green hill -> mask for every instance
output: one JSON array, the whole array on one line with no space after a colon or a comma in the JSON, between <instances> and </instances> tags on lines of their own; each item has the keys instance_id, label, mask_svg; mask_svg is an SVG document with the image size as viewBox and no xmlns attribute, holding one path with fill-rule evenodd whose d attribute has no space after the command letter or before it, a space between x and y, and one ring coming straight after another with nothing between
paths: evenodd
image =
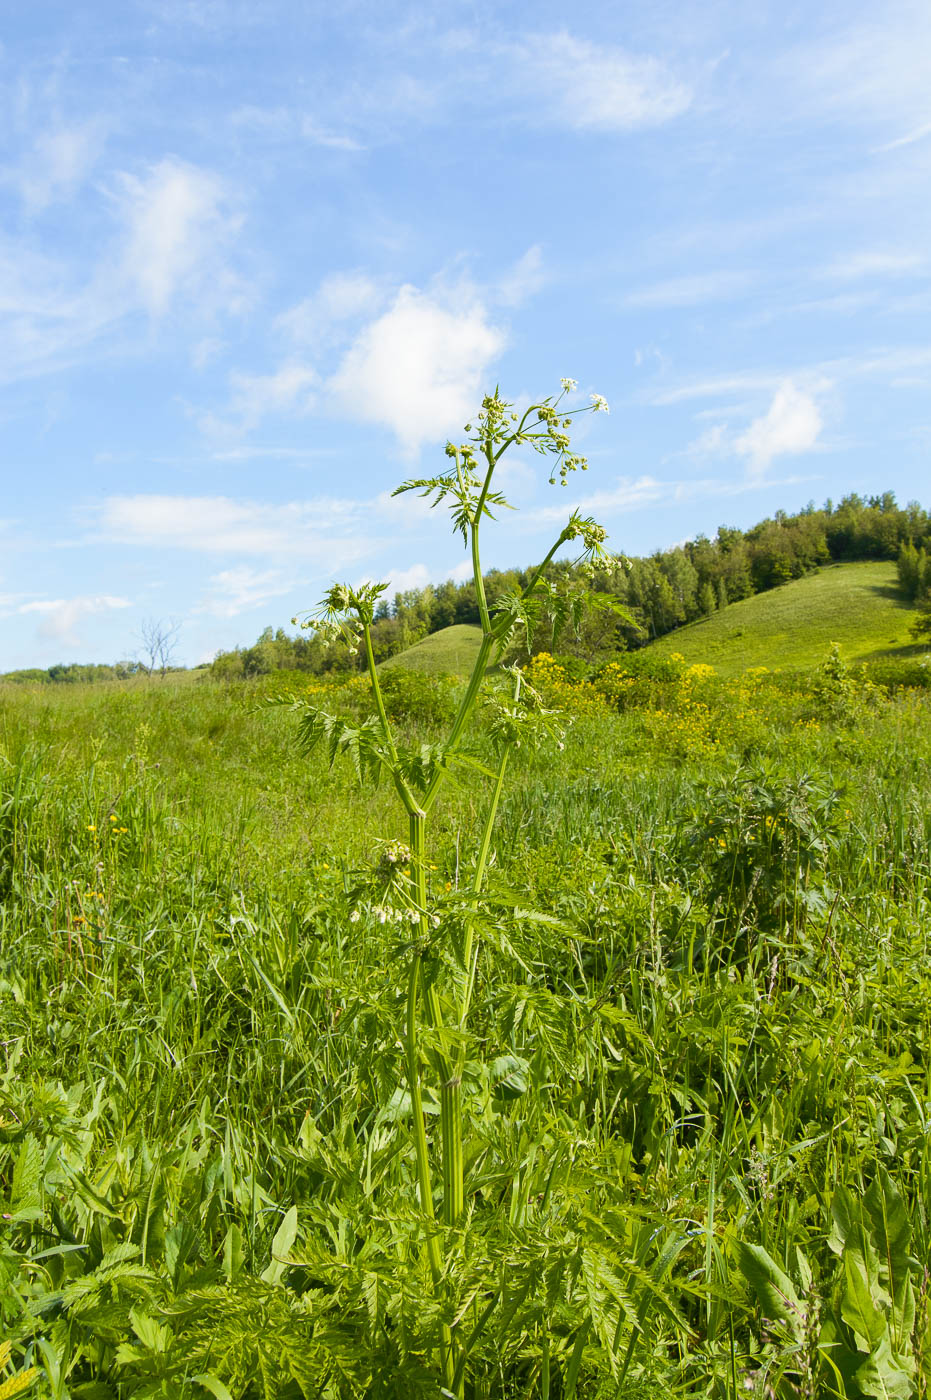
<instances>
[{"instance_id":1,"label":"green hill","mask_svg":"<svg viewBox=\"0 0 931 1400\"><path fill-rule=\"evenodd\" d=\"M917 613L898 593L896 563L886 561L839 564L736 603L662 637L649 646L658 654L681 653L690 664L700 662L712 665L723 675L735 674L755 665L774 669L802 669L823 662L833 641L838 643L846 662L862 661L892 654L908 656L928 649L914 644L908 630Z\"/></svg>"},{"instance_id":2,"label":"green hill","mask_svg":"<svg viewBox=\"0 0 931 1400\"><path fill-rule=\"evenodd\" d=\"M469 675L479 650L482 634L479 626L460 624L442 629L424 638L413 646L383 664L387 666L397 666L432 674Z\"/></svg>"}]
</instances>

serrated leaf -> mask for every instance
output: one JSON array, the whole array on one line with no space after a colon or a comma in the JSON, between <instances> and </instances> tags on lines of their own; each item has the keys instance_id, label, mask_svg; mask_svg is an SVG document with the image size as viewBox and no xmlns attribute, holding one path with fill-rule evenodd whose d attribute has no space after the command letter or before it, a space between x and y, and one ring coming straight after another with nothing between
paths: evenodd
<instances>
[{"instance_id":1,"label":"serrated leaf","mask_svg":"<svg viewBox=\"0 0 931 1400\"><path fill-rule=\"evenodd\" d=\"M38 1141L28 1134L22 1142L14 1168L11 1186L10 1212L16 1222L42 1218L41 1197L42 1157Z\"/></svg>"},{"instance_id":2,"label":"serrated leaf","mask_svg":"<svg viewBox=\"0 0 931 1400\"><path fill-rule=\"evenodd\" d=\"M39 1376L40 1372L37 1367L32 1367L0 1383L0 1400L12 1400L12 1397L22 1394L31 1387L33 1383Z\"/></svg>"}]
</instances>

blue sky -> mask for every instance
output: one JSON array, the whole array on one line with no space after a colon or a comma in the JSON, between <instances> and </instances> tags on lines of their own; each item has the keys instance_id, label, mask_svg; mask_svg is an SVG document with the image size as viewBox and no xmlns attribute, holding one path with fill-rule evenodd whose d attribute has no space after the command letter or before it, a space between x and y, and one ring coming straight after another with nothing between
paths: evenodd
<instances>
[{"instance_id":1,"label":"blue sky","mask_svg":"<svg viewBox=\"0 0 931 1400\"><path fill-rule=\"evenodd\" d=\"M581 420L579 440L592 466L559 492L532 457L509 463L505 486L518 510L487 535L487 565L529 564L576 504L608 526L613 548L635 554L856 490L931 503L931 7L920 3L684 3L370 3L275 0L40 0L7 8L0 30L0 401L5 489L0 507L0 669L133 656L144 618L181 620L179 658L193 665L312 605L332 579L388 578L396 588L463 576L464 552L441 518L388 495L399 479L432 471L490 386L523 403L556 390L563 375L608 398L612 413Z\"/></svg>"}]
</instances>

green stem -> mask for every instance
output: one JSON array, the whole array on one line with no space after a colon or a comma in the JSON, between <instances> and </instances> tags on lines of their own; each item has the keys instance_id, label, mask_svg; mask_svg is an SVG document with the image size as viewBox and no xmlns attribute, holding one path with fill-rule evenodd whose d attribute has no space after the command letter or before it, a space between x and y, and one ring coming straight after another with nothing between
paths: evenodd
<instances>
[{"instance_id":1,"label":"green stem","mask_svg":"<svg viewBox=\"0 0 931 1400\"><path fill-rule=\"evenodd\" d=\"M411 1111L420 1204L426 1227L427 1256L434 1290L438 1296L442 1284L443 1262L433 1203L432 1184L421 1086L417 1026L417 1000L422 971L421 954L415 953L412 958L409 976L405 1038L407 1070L411 1099ZM451 1329L444 1323L441 1334L441 1363L449 1387L455 1375L455 1359Z\"/></svg>"},{"instance_id":2,"label":"green stem","mask_svg":"<svg viewBox=\"0 0 931 1400\"><path fill-rule=\"evenodd\" d=\"M447 754L453 753L460 740L477 701L481 686L496 640L494 633L486 633L483 638L466 691L462 699L445 748ZM442 769L438 769L427 788L420 805L424 814L428 813L437 797L439 788L445 774Z\"/></svg>"},{"instance_id":3,"label":"green stem","mask_svg":"<svg viewBox=\"0 0 931 1400\"><path fill-rule=\"evenodd\" d=\"M435 1223L428 1150L423 1111L417 1042L417 988L422 987L427 1019L433 1031L441 1030L442 1018L438 992L432 967L424 962L424 954L414 953L409 988L406 1035L420 1198L428 1233L428 1255L434 1288L438 1293L442 1279L443 1259ZM443 1201L443 1225L455 1223L450 1217L455 1188L457 1154L460 1180L462 1175L461 1124L449 1116L452 1108L447 1095L448 1068L445 1055L440 1056L443 1085L441 1092L441 1133L444 1188ZM420 938L425 945L429 933L425 849L425 817L422 811L410 811L409 825L415 898L420 914ZM451 1329L443 1324L442 1360L447 1387L451 1389L455 1372L455 1349Z\"/></svg>"},{"instance_id":4,"label":"green stem","mask_svg":"<svg viewBox=\"0 0 931 1400\"><path fill-rule=\"evenodd\" d=\"M486 445L485 453L488 466L472 520L470 530L473 574L483 634L487 634L491 628L490 618L481 567L479 545L479 529L482 514L490 487L495 465L495 460L490 447Z\"/></svg>"},{"instance_id":5,"label":"green stem","mask_svg":"<svg viewBox=\"0 0 931 1400\"><path fill-rule=\"evenodd\" d=\"M496 782L487 816L473 882L473 895L477 898L482 886L495 822L509 759L510 749L504 748L500 758ZM474 923L470 920L466 930L463 953L463 964L466 970L466 982L459 1017L460 1030L465 1027L474 986L477 954L473 958Z\"/></svg>"},{"instance_id":6,"label":"green stem","mask_svg":"<svg viewBox=\"0 0 931 1400\"><path fill-rule=\"evenodd\" d=\"M410 815L419 810L418 803L402 775L399 757L387 713L378 677L372 644L369 623L363 623L363 636L366 658L372 691L385 743L389 753L392 778L404 806Z\"/></svg>"}]
</instances>

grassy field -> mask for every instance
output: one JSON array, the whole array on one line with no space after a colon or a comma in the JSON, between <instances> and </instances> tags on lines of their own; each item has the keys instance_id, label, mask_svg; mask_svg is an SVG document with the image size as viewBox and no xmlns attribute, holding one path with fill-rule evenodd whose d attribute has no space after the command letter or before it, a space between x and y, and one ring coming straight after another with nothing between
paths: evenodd
<instances>
[{"instance_id":1,"label":"grassy field","mask_svg":"<svg viewBox=\"0 0 931 1400\"><path fill-rule=\"evenodd\" d=\"M466 677L470 672L478 653L481 641L481 629L476 626L460 624L445 628L426 637L385 664L389 666L399 666L431 674L446 674Z\"/></svg>"},{"instance_id":2,"label":"grassy field","mask_svg":"<svg viewBox=\"0 0 931 1400\"><path fill-rule=\"evenodd\" d=\"M908 630L917 613L900 595L894 562L862 562L827 566L820 571L736 603L661 638L650 646L659 654L680 653L689 661L713 665L723 675L736 675L749 668L762 665L794 669L811 667L824 658L833 642L839 643L845 661L864 661L891 653L910 654L917 651Z\"/></svg>"},{"instance_id":3,"label":"grassy field","mask_svg":"<svg viewBox=\"0 0 931 1400\"><path fill-rule=\"evenodd\" d=\"M386 841L405 835L392 789L360 792L347 769L297 754L293 711L264 705L261 686L196 683L0 691L0 1334L36 1395L89 1400L129 1397L437 1397L443 1337L453 1336L462 1365L455 1385L466 1398L927 1396L931 1368L927 1261L931 1255L931 961L931 731L927 698L918 692L880 693L841 672L722 681L687 668L614 710L610 696L559 682L544 666L541 684L568 709L568 727L536 756L523 746L513 757L491 851L487 891L476 914L469 883L491 786L488 738L475 734L473 760L438 812L429 862L440 986L457 984L458 929L477 916L480 949L463 1073L467 1212L445 1244L440 1283L430 1277L411 1148L412 1115L402 1051L411 934L386 912ZM424 1043L428 1138L435 1147L441 1045ZM886 565L828 571L803 585L860 577L864 599L889 576ZM417 689L418 712L399 729L414 744L435 738ZM860 625L864 649L892 639Z\"/></svg>"}]
</instances>

